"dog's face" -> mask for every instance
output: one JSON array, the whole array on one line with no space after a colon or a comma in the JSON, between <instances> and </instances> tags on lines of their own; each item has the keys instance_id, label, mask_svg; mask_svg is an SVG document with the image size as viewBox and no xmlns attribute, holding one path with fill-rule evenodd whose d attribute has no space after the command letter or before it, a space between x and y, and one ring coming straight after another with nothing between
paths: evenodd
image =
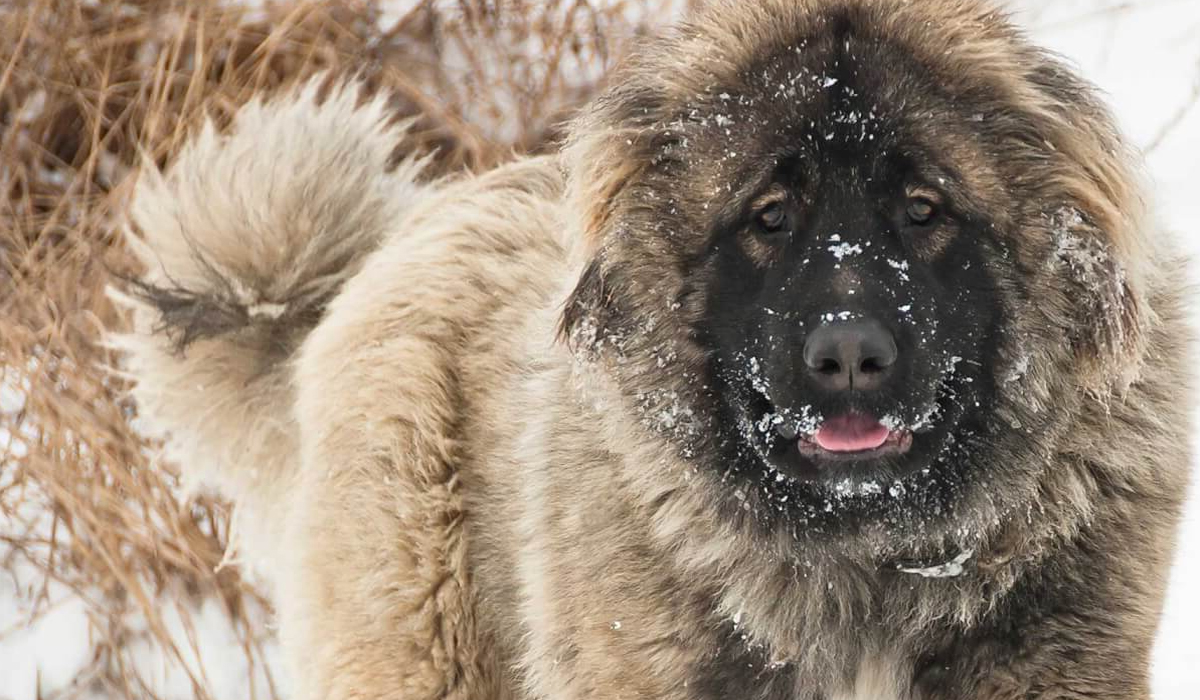
<instances>
[{"instance_id":1,"label":"dog's face","mask_svg":"<svg viewBox=\"0 0 1200 700\"><path fill-rule=\"evenodd\" d=\"M1049 387L1066 387L1061 416L1079 399L1078 368L1109 349L1087 344L1085 324L1108 327L1094 312L1120 317L1128 304L1125 275L1109 256L1110 238L1096 224L1105 214L1083 193L1063 184L1079 164L1056 150L1051 128L983 76L957 75L903 41L892 41L878 26L898 19L852 8L822 17L764 13L757 18L797 24L734 60L715 47L696 74L618 87L601 105L626 141L624 172L602 179L603 206L593 210L598 247L568 311L568 326L586 314L592 321L590 333L622 356L611 369L647 422L672 435L688 458L715 472L744 504L811 524L847 520L847 513L951 512L963 498L1006 500L985 489L1025 490L1038 478L1027 457L1044 447L1056 418L1038 413ZM1085 111L1094 109L1079 86L1049 63L1024 67L1066 82L1046 86L1043 98ZM1066 239L1096 254L1093 280L1076 280L1060 256ZM1040 377L1036 389L1021 385L1027 373Z\"/></svg>"},{"instance_id":2,"label":"dog's face","mask_svg":"<svg viewBox=\"0 0 1200 700\"><path fill-rule=\"evenodd\" d=\"M814 70L798 61L770 80L808 74L818 80L806 108L775 115L745 141L728 145L762 168L737 183L736 192L717 193L716 215L704 223L710 246L690 275L708 302L696 338L711 351L714 379L731 442L760 461L759 468L788 480L823 482L843 490L873 489L930 466L952 441L977 430L992 396L1003 305L993 269L1004 260L995 217L961 175L965 166L937 136L971 119L952 105L933 105L912 119L914 101L933 90L910 77L887 76L874 86L853 57L822 59ZM895 107L886 85L903 84L919 94Z\"/></svg>"}]
</instances>

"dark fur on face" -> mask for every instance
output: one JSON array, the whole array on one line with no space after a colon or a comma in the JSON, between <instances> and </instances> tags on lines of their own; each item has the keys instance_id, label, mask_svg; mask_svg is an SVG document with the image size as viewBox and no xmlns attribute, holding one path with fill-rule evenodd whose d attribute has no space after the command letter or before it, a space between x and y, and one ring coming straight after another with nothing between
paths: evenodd
<instances>
[{"instance_id":1,"label":"dark fur on face","mask_svg":"<svg viewBox=\"0 0 1200 700\"><path fill-rule=\"evenodd\" d=\"M765 527L817 533L905 521L920 528L987 521L1027 507L1049 444L1072 416L1090 375L1137 343L1139 298L1132 273L1118 261L1125 223L1094 185L1103 176L1112 196L1130 185L1098 164L1074 161L1071 148L1121 149L1084 86L1011 35L979 37L940 56L903 39L921 12L898 3L856 2L817 14L764 2L761 21L778 29L775 39L738 55L696 55L696 70L670 76L652 61L631 67L594 114L610 138L602 144L579 142L613 170L592 175L605 207L585 213L596 250L564 318L564 326L603 358L649 426L668 435L684 456L719 477L727 512ZM897 357L880 383L865 390L830 391L805 363L804 352L818 328L865 320L895 341ZM904 448L841 461L805 448L803 438L831 417L869 415L904 437ZM1048 270L1061 278L1063 245L1087 248L1096 267L1075 289L1058 284L1052 296L1032 300L1028 292ZM970 54L1002 49L1019 70L989 76ZM704 42L734 52L734 32ZM1089 307L1114 305L1129 311L1099 318ZM688 55L686 30L665 53ZM1052 110L1076 113L1069 125L1044 118ZM988 31L1012 31L991 16ZM1089 323L1099 330L1087 339L1078 330ZM1048 396L1065 395L1048 415ZM619 153L624 160L604 159L603 148Z\"/></svg>"},{"instance_id":2,"label":"dark fur on face","mask_svg":"<svg viewBox=\"0 0 1200 700\"><path fill-rule=\"evenodd\" d=\"M749 83L723 88L706 112L713 120L750 126L744 133L711 140L763 170L738 179L738 192L716 194L724 217L702 222L709 244L686 274L702 291L708 308L696 332L698 341L713 351L710 371L720 403L720 424L729 427L723 461L793 521L823 525L852 513L907 506L925 511L950 509L960 487L974 478L959 446L977 443L988 430L989 409L994 406L999 342L1005 331L999 277L1004 275L1004 210L993 213L961 173L983 162L986 147L964 132L975 116L958 108L911 58L893 48L861 40L848 23L827 37L808 39L806 51L772 59L751 71ZM895 342L898 357L878 386L863 390L829 390L802 357L817 329L858 321L878 323ZM842 462L804 454L794 436L810 434L827 419L850 412L880 418L890 427L911 432L911 447L903 453ZM782 202L787 221L783 231L765 232L759 219L763 197ZM912 208L924 207L929 220L913 219ZM702 154L695 162L719 161L721 154Z\"/></svg>"}]
</instances>

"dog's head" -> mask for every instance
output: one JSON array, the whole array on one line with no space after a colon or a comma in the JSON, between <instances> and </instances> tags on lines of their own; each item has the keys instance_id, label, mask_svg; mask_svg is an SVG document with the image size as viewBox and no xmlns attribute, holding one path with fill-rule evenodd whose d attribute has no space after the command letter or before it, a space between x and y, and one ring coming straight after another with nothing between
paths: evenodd
<instances>
[{"instance_id":1,"label":"dog's head","mask_svg":"<svg viewBox=\"0 0 1200 700\"><path fill-rule=\"evenodd\" d=\"M862 0L817 5L769 0L716 4L632 61L578 122L567 151L583 273L564 313L563 326L580 353L601 361L643 423L670 441L685 460L720 478L730 508L753 511L757 520L821 529L920 510L922 522L951 515L965 503L1014 506L1035 490L1044 454L1089 392L1103 391L1141 350L1136 190L1128 175L1123 147L1089 87L1027 43L986 2L889 2Z\"/></svg>"}]
</instances>

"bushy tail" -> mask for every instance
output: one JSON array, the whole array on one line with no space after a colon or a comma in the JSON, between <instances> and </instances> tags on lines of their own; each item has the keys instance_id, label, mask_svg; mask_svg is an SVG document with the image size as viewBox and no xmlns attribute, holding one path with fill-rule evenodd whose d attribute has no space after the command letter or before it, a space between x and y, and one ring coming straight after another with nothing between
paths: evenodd
<instances>
[{"instance_id":1,"label":"bushy tail","mask_svg":"<svg viewBox=\"0 0 1200 700\"><path fill-rule=\"evenodd\" d=\"M329 300L428 186L418 182L423 162L410 159L393 168L390 160L404 137L404 126L391 125L383 97L361 103L358 88L342 86L319 100L319 79L269 101L255 101L240 110L229 133L222 135L209 123L182 151L165 174L149 166L138 181L133 204L131 242L147 270L143 277L113 294L134 308L134 330L112 338L127 354L126 369L135 381L134 393L145 432L164 439L168 457L180 465L188 481L214 487L236 503L240 550L257 561L271 553L287 518L287 492L296 479L299 441L293 417L289 359L321 317Z\"/></svg>"}]
</instances>

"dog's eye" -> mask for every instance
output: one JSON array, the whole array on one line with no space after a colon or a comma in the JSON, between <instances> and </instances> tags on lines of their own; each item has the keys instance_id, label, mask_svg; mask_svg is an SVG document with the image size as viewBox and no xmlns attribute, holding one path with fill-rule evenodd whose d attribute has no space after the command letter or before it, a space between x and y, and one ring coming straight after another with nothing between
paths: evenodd
<instances>
[{"instance_id":1,"label":"dog's eye","mask_svg":"<svg viewBox=\"0 0 1200 700\"><path fill-rule=\"evenodd\" d=\"M782 233L786 230L788 223L788 216L785 206L780 202L772 202L760 209L756 217L758 225L763 232L769 235Z\"/></svg>"},{"instance_id":2,"label":"dog's eye","mask_svg":"<svg viewBox=\"0 0 1200 700\"><path fill-rule=\"evenodd\" d=\"M906 213L909 223L919 226L925 226L930 224L937 218L938 212L938 207L937 203L926 197L919 196L910 198L907 205Z\"/></svg>"}]
</instances>

